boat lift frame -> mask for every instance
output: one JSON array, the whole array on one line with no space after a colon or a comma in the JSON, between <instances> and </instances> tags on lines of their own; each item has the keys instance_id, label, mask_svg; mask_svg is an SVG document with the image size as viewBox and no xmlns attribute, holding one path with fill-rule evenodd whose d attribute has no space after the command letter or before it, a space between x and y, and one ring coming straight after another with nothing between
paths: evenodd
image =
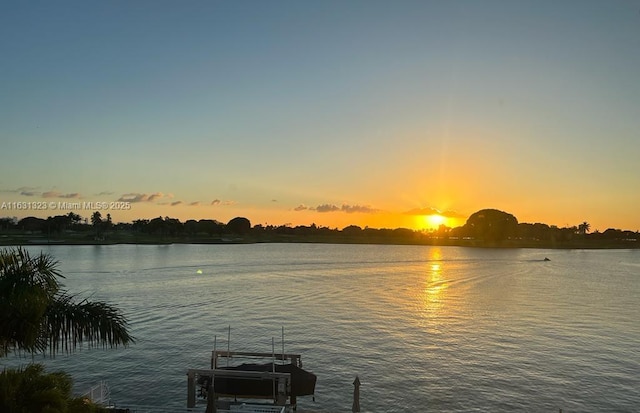
<instances>
[{"instance_id":1,"label":"boat lift frame","mask_svg":"<svg viewBox=\"0 0 640 413\"><path fill-rule=\"evenodd\" d=\"M224 378L232 378L244 380L272 380L275 384L276 393L274 396L275 405L284 406L291 391L291 373L286 373L255 371L247 371L216 369L189 369L187 373L187 408L194 408L196 405L196 386L197 378L201 376L207 376L211 378L209 386L207 390L207 412L216 413L217 411L216 402L219 397L234 397L234 395L220 394L216 392L214 384L215 382L215 377ZM242 397L245 398L253 398L249 394ZM259 395L254 398L262 398Z\"/></svg>"}]
</instances>

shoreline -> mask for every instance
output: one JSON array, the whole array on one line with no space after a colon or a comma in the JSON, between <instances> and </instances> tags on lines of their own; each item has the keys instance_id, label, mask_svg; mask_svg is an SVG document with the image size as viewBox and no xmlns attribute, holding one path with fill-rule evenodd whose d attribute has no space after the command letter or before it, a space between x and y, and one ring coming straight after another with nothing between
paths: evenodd
<instances>
[{"instance_id":1,"label":"shoreline","mask_svg":"<svg viewBox=\"0 0 640 413\"><path fill-rule=\"evenodd\" d=\"M20 237L0 235L0 247L35 246L46 246L57 245L72 246L143 245L170 245L174 244L195 245L233 245L275 243L282 244L291 243L324 244L405 245L428 246L450 246L476 248L501 248L505 249L514 248L545 249L591 249L595 250L614 249L640 249L640 242L636 240L610 240L606 241L594 240L576 240L556 242L546 242L534 240L508 240L500 242L487 242L480 240L462 240L435 238L411 239L398 239L355 237L325 237L327 238L298 236L292 237L275 237L267 239L259 237L236 237L229 239L211 238L195 239L191 238L141 239L121 239L120 237L109 239L54 238L46 239L31 237L27 239Z\"/></svg>"}]
</instances>

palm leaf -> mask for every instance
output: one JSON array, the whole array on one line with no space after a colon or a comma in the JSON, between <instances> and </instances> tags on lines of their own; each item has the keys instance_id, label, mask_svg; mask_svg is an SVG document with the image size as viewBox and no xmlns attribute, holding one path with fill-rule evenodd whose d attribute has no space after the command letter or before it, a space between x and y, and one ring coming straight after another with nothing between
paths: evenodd
<instances>
[{"instance_id":1,"label":"palm leaf","mask_svg":"<svg viewBox=\"0 0 640 413\"><path fill-rule=\"evenodd\" d=\"M16 249L4 249L0 251L0 356L15 348L31 352L38 349L38 340L42 332L41 320L51 299L57 294L61 286L57 279L63 277L57 269L57 261L44 253L32 258L27 251L21 248Z\"/></svg>"},{"instance_id":2,"label":"palm leaf","mask_svg":"<svg viewBox=\"0 0 640 413\"><path fill-rule=\"evenodd\" d=\"M128 332L128 321L117 308L103 302L92 302L85 300L74 304L72 296L61 294L47 308L45 319L47 345L52 353L56 353L61 350L67 352L75 350L77 346L86 342L89 346L116 347L120 345L127 345L136 341Z\"/></svg>"},{"instance_id":3,"label":"palm leaf","mask_svg":"<svg viewBox=\"0 0 640 413\"><path fill-rule=\"evenodd\" d=\"M116 307L103 302L91 302L85 299L77 303L63 290L59 279L64 277L57 268L58 262L49 255L42 253L32 258L27 251L21 248L0 250L0 358L12 350L31 352L45 351L48 347L52 354L62 350L69 351L86 342L91 346L98 345L114 347L133 343L134 339L128 332L128 322Z\"/></svg>"}]
</instances>

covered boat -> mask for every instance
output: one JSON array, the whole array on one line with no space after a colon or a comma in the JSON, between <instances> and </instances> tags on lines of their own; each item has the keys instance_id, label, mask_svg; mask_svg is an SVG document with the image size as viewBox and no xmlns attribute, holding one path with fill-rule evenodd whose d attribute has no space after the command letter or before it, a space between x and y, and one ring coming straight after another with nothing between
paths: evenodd
<instances>
[{"instance_id":1,"label":"covered boat","mask_svg":"<svg viewBox=\"0 0 640 413\"><path fill-rule=\"evenodd\" d=\"M211 361L211 369L189 369L188 374L188 389L187 408L195 407L196 401L196 387L198 387L197 396L207 401L207 412L226 411L223 406L228 406L234 403L245 403L247 399L256 399L271 400L272 406L283 406L287 412L295 410L297 403L297 397L314 395L316 380L316 375L302 368L301 356L297 354L237 352L213 350ZM259 358L263 362L254 362ZM243 361L238 365L238 359ZM265 363L265 359L271 360Z\"/></svg>"},{"instance_id":2,"label":"covered boat","mask_svg":"<svg viewBox=\"0 0 640 413\"><path fill-rule=\"evenodd\" d=\"M242 371L251 371L285 373L289 373L291 377L289 397L307 396L311 396L315 394L316 375L301 368L293 364L279 364L269 363L263 364L249 363L245 363L237 366L227 367L220 367L221 370ZM246 380L236 377L221 377L217 376L214 385L217 393L239 397L260 396L266 398L274 398L274 390L271 379L259 380ZM203 385L210 382L210 376L201 376L199 379L199 384Z\"/></svg>"}]
</instances>

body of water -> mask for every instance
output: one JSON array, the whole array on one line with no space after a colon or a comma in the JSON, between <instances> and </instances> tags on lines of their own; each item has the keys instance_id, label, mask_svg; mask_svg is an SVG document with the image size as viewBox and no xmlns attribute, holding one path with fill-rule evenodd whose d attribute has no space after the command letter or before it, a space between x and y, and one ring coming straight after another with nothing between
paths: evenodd
<instances>
[{"instance_id":1,"label":"body of water","mask_svg":"<svg viewBox=\"0 0 640 413\"><path fill-rule=\"evenodd\" d=\"M631 412L640 409L640 250L577 250L481 249L454 247L302 244L255 244L251 245L141 245L29 247L30 252L46 251L60 261L67 289L80 296L114 303L126 314L137 343L125 349L90 349L50 359L35 358L53 369L63 369L73 375L78 393L103 379L110 384L112 400L120 405L141 404L185 408L187 368L208 368L215 336L220 349L226 349L227 329L231 325L231 350L271 352L273 336L279 352L281 328L285 329L285 351L302 354L304 367L317 375L316 402L302 397L299 406L327 412L351 412L353 381L357 374L362 384L360 391L363 412L479 411L574 412ZM26 361L11 355L0 363L14 365Z\"/></svg>"}]
</instances>

